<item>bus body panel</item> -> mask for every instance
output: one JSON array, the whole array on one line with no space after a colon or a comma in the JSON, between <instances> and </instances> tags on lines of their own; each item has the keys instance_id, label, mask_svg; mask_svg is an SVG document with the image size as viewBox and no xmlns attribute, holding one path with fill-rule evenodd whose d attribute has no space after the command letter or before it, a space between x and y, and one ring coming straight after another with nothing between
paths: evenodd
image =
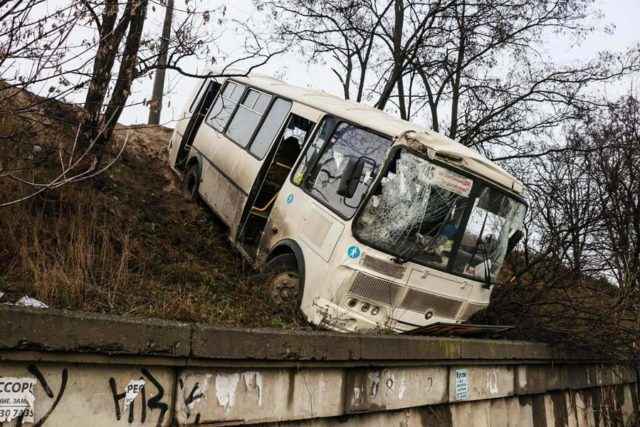
<instances>
[{"instance_id":1,"label":"bus body panel","mask_svg":"<svg viewBox=\"0 0 640 427\"><path fill-rule=\"evenodd\" d=\"M292 107L290 112L297 115L312 121L317 125L322 117L325 113L323 111L310 107L306 105L297 103L293 103ZM311 136L313 133L313 129L309 133Z\"/></svg>"},{"instance_id":2,"label":"bus body panel","mask_svg":"<svg viewBox=\"0 0 640 427\"><path fill-rule=\"evenodd\" d=\"M200 128L195 138L193 147L218 169L226 178L234 183L238 189L242 190L245 194L249 193L261 166L262 162L249 154L242 148L234 143L230 142L224 135L205 123Z\"/></svg>"},{"instance_id":3,"label":"bus body panel","mask_svg":"<svg viewBox=\"0 0 640 427\"><path fill-rule=\"evenodd\" d=\"M225 136L209 125L202 123L194 139L191 156L197 154L201 156L203 161L203 168L199 193L203 199L231 230L231 237L235 237L247 198L260 168L262 162L251 156L242 148L228 140Z\"/></svg>"},{"instance_id":4,"label":"bus body panel","mask_svg":"<svg viewBox=\"0 0 640 427\"><path fill-rule=\"evenodd\" d=\"M349 280L334 285L340 288L330 290L330 295L342 295L339 300L326 299L344 308L348 308L348 300L352 298L358 301L357 305L360 316L355 322L359 330L366 330L378 326L400 329L410 329L436 321L455 322L460 320L459 314L474 287L481 287L480 283L470 281L461 283L460 278L409 262L402 265L412 273L404 274L402 278L391 277L363 266L364 257L371 257L392 264L391 256L361 244L348 231L344 234L335 251L335 260L332 264L332 272L344 267L350 271ZM434 300L451 308L447 310L447 314L439 316L439 305L431 307L427 301ZM420 283L408 284L408 280L414 271L426 278ZM365 312L361 309L363 304L378 307L380 311L379 315L371 316L371 309ZM433 310L433 318L426 319L425 314L429 309ZM411 306L412 310L402 308L403 304ZM485 305L489 302L488 298L480 302ZM353 247L357 247L357 256L354 252ZM409 325L403 328L402 323ZM434 288L442 292L434 292Z\"/></svg>"},{"instance_id":5,"label":"bus body panel","mask_svg":"<svg viewBox=\"0 0 640 427\"><path fill-rule=\"evenodd\" d=\"M202 177L199 189L199 193L202 198L207 204L222 220L231 229L235 229L239 220L239 215L246 202L247 196L238 188L217 168L213 162L203 157L202 168Z\"/></svg>"},{"instance_id":6,"label":"bus body panel","mask_svg":"<svg viewBox=\"0 0 640 427\"><path fill-rule=\"evenodd\" d=\"M320 205L316 203L309 203L304 214L304 218L298 234L300 240L305 242L316 254L326 262L329 262L337 243L345 228L344 224L337 218Z\"/></svg>"}]
</instances>

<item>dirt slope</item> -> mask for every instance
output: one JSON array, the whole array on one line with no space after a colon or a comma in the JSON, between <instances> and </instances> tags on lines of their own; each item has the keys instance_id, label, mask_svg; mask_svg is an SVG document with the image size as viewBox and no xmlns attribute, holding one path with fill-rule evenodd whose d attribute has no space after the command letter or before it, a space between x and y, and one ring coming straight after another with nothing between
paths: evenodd
<instances>
[{"instance_id":1,"label":"dirt slope","mask_svg":"<svg viewBox=\"0 0 640 427\"><path fill-rule=\"evenodd\" d=\"M163 127L135 126L118 128L112 154L116 153L128 134L128 143L122 157L100 179L82 182L47 191L22 203L0 208L0 291L5 292L0 302L14 302L26 294L54 307L232 325L295 327L294 317L275 314L269 305L255 275L227 243L227 230L202 206L184 201L179 190L179 182L168 167L166 149L172 130ZM20 114L0 115L0 139L4 148L0 153L0 171L16 166L18 176L43 180L56 173L59 163L58 149L67 149L72 145L78 117L76 110L61 103L45 104L46 108L39 106L39 111L52 110L58 115L52 118L26 107ZM0 203L29 194L34 188L0 174ZM24 99L17 104L33 103L35 98L21 95ZM16 108L15 96L9 108L5 102L3 111Z\"/></svg>"}]
</instances>

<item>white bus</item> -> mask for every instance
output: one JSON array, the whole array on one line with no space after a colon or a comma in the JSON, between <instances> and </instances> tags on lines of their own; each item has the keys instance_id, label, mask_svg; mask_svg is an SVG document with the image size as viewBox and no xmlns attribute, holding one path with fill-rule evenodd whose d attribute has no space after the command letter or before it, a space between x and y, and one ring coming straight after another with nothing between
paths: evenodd
<instances>
[{"instance_id":1,"label":"white bus","mask_svg":"<svg viewBox=\"0 0 640 427\"><path fill-rule=\"evenodd\" d=\"M228 226L230 241L256 269L265 269L265 286L274 303L284 309L299 308L309 322L324 328L349 332L386 328L401 332L433 323L460 323L488 305L491 291L506 254L519 241L526 207L524 184L481 155L439 134L363 104L343 100L322 92L296 87L262 74L245 77L210 78L198 83L173 134L169 147L171 168L182 177L184 195L190 199L200 198Z\"/></svg>"}]
</instances>

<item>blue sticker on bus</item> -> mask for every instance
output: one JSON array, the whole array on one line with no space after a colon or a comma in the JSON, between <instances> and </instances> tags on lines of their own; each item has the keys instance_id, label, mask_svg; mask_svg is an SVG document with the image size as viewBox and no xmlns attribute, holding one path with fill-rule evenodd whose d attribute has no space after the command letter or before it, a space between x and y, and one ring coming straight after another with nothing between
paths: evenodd
<instances>
[{"instance_id":1,"label":"blue sticker on bus","mask_svg":"<svg viewBox=\"0 0 640 427\"><path fill-rule=\"evenodd\" d=\"M354 246L350 246L347 250L347 253L350 258L355 259L359 257L361 253L361 251L357 246L353 245Z\"/></svg>"},{"instance_id":2,"label":"blue sticker on bus","mask_svg":"<svg viewBox=\"0 0 640 427\"><path fill-rule=\"evenodd\" d=\"M287 204L291 204L293 202L294 198L293 194L289 194L286 199Z\"/></svg>"}]
</instances>

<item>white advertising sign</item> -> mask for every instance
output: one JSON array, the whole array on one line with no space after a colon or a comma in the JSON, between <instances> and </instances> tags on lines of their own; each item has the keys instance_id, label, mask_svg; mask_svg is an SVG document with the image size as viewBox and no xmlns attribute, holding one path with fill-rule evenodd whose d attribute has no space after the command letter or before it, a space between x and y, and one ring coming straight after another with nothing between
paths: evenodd
<instances>
[{"instance_id":1,"label":"white advertising sign","mask_svg":"<svg viewBox=\"0 0 640 427\"><path fill-rule=\"evenodd\" d=\"M125 391L124 410L126 411L130 405L136 398L143 388L146 381L142 380L131 380L128 384Z\"/></svg>"},{"instance_id":2,"label":"white advertising sign","mask_svg":"<svg viewBox=\"0 0 640 427\"><path fill-rule=\"evenodd\" d=\"M457 173L442 167L435 165L428 165L430 166L426 173L427 175L425 180L427 184L438 186L448 191L455 193L464 197L468 197L474 182L471 178L467 178Z\"/></svg>"},{"instance_id":3,"label":"white advertising sign","mask_svg":"<svg viewBox=\"0 0 640 427\"><path fill-rule=\"evenodd\" d=\"M456 369L456 400L463 400L467 399L468 395L468 376L467 369Z\"/></svg>"},{"instance_id":4,"label":"white advertising sign","mask_svg":"<svg viewBox=\"0 0 640 427\"><path fill-rule=\"evenodd\" d=\"M14 377L0 377L0 423L9 422L22 416L22 423L34 423L34 407L35 401L34 388L37 381L37 378L25 377L20 378Z\"/></svg>"}]
</instances>

